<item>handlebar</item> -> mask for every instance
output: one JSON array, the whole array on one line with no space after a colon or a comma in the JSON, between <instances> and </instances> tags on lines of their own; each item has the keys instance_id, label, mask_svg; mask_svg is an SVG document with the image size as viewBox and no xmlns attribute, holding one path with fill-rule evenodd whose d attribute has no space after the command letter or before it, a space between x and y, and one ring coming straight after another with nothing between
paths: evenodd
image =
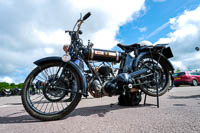
<instances>
[{"instance_id":1,"label":"handlebar","mask_svg":"<svg viewBox=\"0 0 200 133\"><path fill-rule=\"evenodd\" d=\"M88 18L90 17L91 13L89 12L83 17L83 21L84 21Z\"/></svg>"},{"instance_id":2,"label":"handlebar","mask_svg":"<svg viewBox=\"0 0 200 133\"><path fill-rule=\"evenodd\" d=\"M81 26L84 21L85 20L92 14L89 12L83 17L82 21L81 19L77 21L80 23L78 23L78 27L76 32L76 36L77 38L80 30L80 28Z\"/></svg>"},{"instance_id":3,"label":"handlebar","mask_svg":"<svg viewBox=\"0 0 200 133\"><path fill-rule=\"evenodd\" d=\"M80 38L79 39L79 34L82 34L82 30L81 32L80 28L83 22L91 16L91 13L89 12L86 14L85 14L83 18L81 16L80 18L75 24L73 28L73 30L65 30L65 33L69 33L69 34L71 37L71 41L70 45L66 48L63 50L66 52L70 52L68 53L72 56L73 55L77 55L73 53L79 52L78 48L79 50L83 45Z\"/></svg>"},{"instance_id":4,"label":"handlebar","mask_svg":"<svg viewBox=\"0 0 200 133\"><path fill-rule=\"evenodd\" d=\"M70 36L73 35L74 32L76 35L75 36L76 39L78 39L78 34L82 34L82 31L80 31L80 28L83 22L91 16L91 13L89 12L88 13L84 15L83 19L82 17L76 22L76 24L74 25L74 27L72 31L68 30L65 31L65 33L69 33L70 34ZM77 27L77 30L74 29ZM81 18L82 18L82 19Z\"/></svg>"}]
</instances>

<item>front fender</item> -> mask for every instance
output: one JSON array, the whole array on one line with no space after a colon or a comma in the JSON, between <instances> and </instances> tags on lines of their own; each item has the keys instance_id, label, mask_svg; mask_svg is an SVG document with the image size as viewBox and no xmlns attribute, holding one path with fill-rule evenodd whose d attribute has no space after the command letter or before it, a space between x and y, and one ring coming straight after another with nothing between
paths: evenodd
<instances>
[{"instance_id":1,"label":"front fender","mask_svg":"<svg viewBox=\"0 0 200 133\"><path fill-rule=\"evenodd\" d=\"M174 72L174 68L170 61L164 56L159 54L156 54L152 53L152 54L157 56L161 56L161 58L160 59L165 63L168 70L171 71L172 74ZM140 60L143 56L147 55L151 55L150 52L141 52L136 58L133 64L133 68L136 68L137 67Z\"/></svg>"},{"instance_id":2,"label":"front fender","mask_svg":"<svg viewBox=\"0 0 200 133\"><path fill-rule=\"evenodd\" d=\"M40 66L46 63L51 62L57 62L61 63L59 62L65 63L69 66L73 68L77 72L79 80L81 83L81 92L83 95L83 96L87 97L88 95L88 89L86 80L85 76L82 71L80 67L78 65L71 61L65 62L63 62L61 57L58 57L54 56L52 57L48 57L40 59L34 62L34 64L37 64L35 65Z\"/></svg>"}]
</instances>

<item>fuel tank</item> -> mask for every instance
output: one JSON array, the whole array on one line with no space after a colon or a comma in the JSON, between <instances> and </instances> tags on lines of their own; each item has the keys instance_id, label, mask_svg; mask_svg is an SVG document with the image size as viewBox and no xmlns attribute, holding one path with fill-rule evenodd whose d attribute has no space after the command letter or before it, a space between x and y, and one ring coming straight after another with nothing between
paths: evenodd
<instances>
[{"instance_id":1,"label":"fuel tank","mask_svg":"<svg viewBox=\"0 0 200 133\"><path fill-rule=\"evenodd\" d=\"M101 61L110 62L120 62L121 57L121 53L116 51L105 50L99 49L92 49L94 48L85 50L84 54L87 58L89 60Z\"/></svg>"}]
</instances>

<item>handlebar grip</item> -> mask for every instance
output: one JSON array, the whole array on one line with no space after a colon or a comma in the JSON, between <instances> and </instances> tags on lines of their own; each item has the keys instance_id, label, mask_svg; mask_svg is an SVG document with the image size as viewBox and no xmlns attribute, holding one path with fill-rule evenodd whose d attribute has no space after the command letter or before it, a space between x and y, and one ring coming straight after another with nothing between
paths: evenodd
<instances>
[{"instance_id":1,"label":"handlebar grip","mask_svg":"<svg viewBox=\"0 0 200 133\"><path fill-rule=\"evenodd\" d=\"M65 30L65 33L70 32L69 30Z\"/></svg>"},{"instance_id":2,"label":"handlebar grip","mask_svg":"<svg viewBox=\"0 0 200 133\"><path fill-rule=\"evenodd\" d=\"M89 12L83 17L83 21L85 21L89 16L90 18L91 13Z\"/></svg>"}]
</instances>

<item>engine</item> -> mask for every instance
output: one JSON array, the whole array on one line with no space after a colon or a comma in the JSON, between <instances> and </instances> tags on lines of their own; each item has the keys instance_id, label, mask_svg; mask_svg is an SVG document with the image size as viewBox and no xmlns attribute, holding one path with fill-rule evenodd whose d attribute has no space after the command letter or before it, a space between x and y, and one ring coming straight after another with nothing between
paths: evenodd
<instances>
[{"instance_id":1,"label":"engine","mask_svg":"<svg viewBox=\"0 0 200 133\"><path fill-rule=\"evenodd\" d=\"M90 80L91 81L89 84L89 90L90 94L92 92L92 96L97 97L97 96L94 96L93 94L98 94L98 96L98 97L108 95L107 96L117 95L118 94L122 94L124 90L124 88L131 89L131 91L134 91L134 89L132 85L135 84L135 80L134 78L142 74L146 74L148 71L148 69L146 68L141 69L137 71L130 73L121 73L116 76L114 76L113 69L108 66L104 65L100 67L97 71L100 75L101 81L99 81L99 79L98 78ZM102 80L102 83L99 82L101 82Z\"/></svg>"},{"instance_id":2,"label":"engine","mask_svg":"<svg viewBox=\"0 0 200 133\"><path fill-rule=\"evenodd\" d=\"M100 83L99 79L94 79L89 82L89 91L92 96L97 98L100 97L107 95L109 95L109 92L108 92L103 89L105 84L111 80L114 74L113 71L111 67L107 65L102 65L102 66L98 68L97 66L96 71L98 72L101 79L102 83Z\"/></svg>"},{"instance_id":3,"label":"engine","mask_svg":"<svg viewBox=\"0 0 200 133\"><path fill-rule=\"evenodd\" d=\"M98 70L99 73L102 78L104 78L109 77L112 73L112 68L106 65L102 65L104 66L101 66Z\"/></svg>"}]
</instances>

